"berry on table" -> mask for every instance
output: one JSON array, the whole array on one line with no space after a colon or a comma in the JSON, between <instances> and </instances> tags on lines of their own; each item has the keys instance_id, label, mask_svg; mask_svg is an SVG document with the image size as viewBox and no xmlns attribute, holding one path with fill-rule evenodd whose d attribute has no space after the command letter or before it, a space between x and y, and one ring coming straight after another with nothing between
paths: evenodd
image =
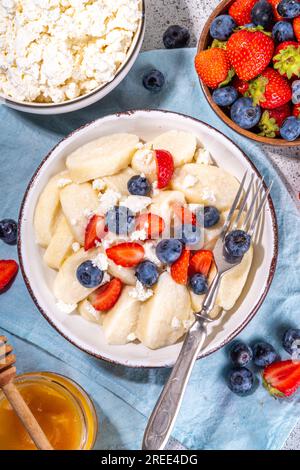
<instances>
[{"instance_id":1,"label":"berry on table","mask_svg":"<svg viewBox=\"0 0 300 470\"><path fill-rule=\"evenodd\" d=\"M292 355L297 353L300 360L300 329L297 329L291 328L285 331L282 339L282 343L283 347L288 353Z\"/></svg>"},{"instance_id":2,"label":"berry on table","mask_svg":"<svg viewBox=\"0 0 300 470\"><path fill-rule=\"evenodd\" d=\"M231 391L241 396L246 395L252 391L253 387L255 382L253 373L249 369L245 367L236 367L229 372L228 377L228 385Z\"/></svg>"},{"instance_id":3,"label":"berry on table","mask_svg":"<svg viewBox=\"0 0 300 470\"><path fill-rule=\"evenodd\" d=\"M299 16L300 14L300 2L297 0L281 0L277 7L278 14L285 18L291 19Z\"/></svg>"},{"instance_id":4,"label":"berry on table","mask_svg":"<svg viewBox=\"0 0 300 470\"><path fill-rule=\"evenodd\" d=\"M103 279L104 275L103 271L101 270L96 266L95 266L91 260L88 260L79 265L77 269L76 274L78 280L81 285L87 288L92 288L96 287L100 285Z\"/></svg>"},{"instance_id":5,"label":"berry on table","mask_svg":"<svg viewBox=\"0 0 300 470\"><path fill-rule=\"evenodd\" d=\"M168 27L168 28L163 35L163 41L165 48L170 49L179 48L187 47L190 41L190 34L187 28L186 27L182 27L178 25L173 25Z\"/></svg>"},{"instance_id":6,"label":"berry on table","mask_svg":"<svg viewBox=\"0 0 300 470\"><path fill-rule=\"evenodd\" d=\"M292 395L296 392L300 385L300 361L287 360L283 361L277 362L266 367L263 373L263 377L264 385L271 395L281 398L288 397Z\"/></svg>"},{"instance_id":7,"label":"berry on table","mask_svg":"<svg viewBox=\"0 0 300 470\"><path fill-rule=\"evenodd\" d=\"M289 116L284 122L281 128L280 129L280 134L282 138L288 141L294 141L300 137L300 120L294 116Z\"/></svg>"},{"instance_id":8,"label":"berry on table","mask_svg":"<svg viewBox=\"0 0 300 470\"><path fill-rule=\"evenodd\" d=\"M212 98L217 105L222 106L230 106L236 101L238 97L238 93L236 89L232 86L228 86L224 87L218 88L213 91Z\"/></svg>"},{"instance_id":9,"label":"berry on table","mask_svg":"<svg viewBox=\"0 0 300 470\"><path fill-rule=\"evenodd\" d=\"M275 41L279 43L280 42L294 40L294 31L293 27L290 22L284 21L278 21L274 26L272 30L272 36Z\"/></svg>"},{"instance_id":10,"label":"berry on table","mask_svg":"<svg viewBox=\"0 0 300 470\"><path fill-rule=\"evenodd\" d=\"M170 265L176 261L180 256L182 252L183 248L183 245L181 241L176 239L165 239L160 241L156 247L156 254L159 260L163 263Z\"/></svg>"},{"instance_id":11,"label":"berry on table","mask_svg":"<svg viewBox=\"0 0 300 470\"><path fill-rule=\"evenodd\" d=\"M226 41L230 36L233 32L237 25L233 18L229 15L220 15L213 20L210 27L210 33L212 37L213 38L222 41Z\"/></svg>"},{"instance_id":12,"label":"berry on table","mask_svg":"<svg viewBox=\"0 0 300 470\"><path fill-rule=\"evenodd\" d=\"M253 7L251 13L251 18L253 23L258 26L262 26L263 28L267 28L271 26L273 19L273 9L270 3L266 0L259 0Z\"/></svg>"},{"instance_id":13,"label":"berry on table","mask_svg":"<svg viewBox=\"0 0 300 470\"><path fill-rule=\"evenodd\" d=\"M272 345L268 343L264 342L259 342L254 345L253 350L253 360L255 364L259 367L265 367L274 362L278 360L278 355Z\"/></svg>"},{"instance_id":14,"label":"berry on table","mask_svg":"<svg viewBox=\"0 0 300 470\"><path fill-rule=\"evenodd\" d=\"M235 366L239 366L241 367L246 365L251 361L253 357L253 353L250 347L244 343L242 342L238 342L234 344L233 345L230 350L230 357L232 361Z\"/></svg>"},{"instance_id":15,"label":"berry on table","mask_svg":"<svg viewBox=\"0 0 300 470\"><path fill-rule=\"evenodd\" d=\"M150 183L147 178L139 175L135 175L128 180L127 186L129 193L133 195L145 196L149 195L152 189L152 187Z\"/></svg>"},{"instance_id":16,"label":"berry on table","mask_svg":"<svg viewBox=\"0 0 300 470\"><path fill-rule=\"evenodd\" d=\"M147 287L151 287L158 282L159 274L157 267L153 262L146 260L145 260L138 265L136 269L135 274L137 278L143 285Z\"/></svg>"},{"instance_id":17,"label":"berry on table","mask_svg":"<svg viewBox=\"0 0 300 470\"><path fill-rule=\"evenodd\" d=\"M242 128L246 129L250 129L254 127L259 123L261 116L261 110L260 106L255 106L251 98L242 97L237 100L231 107L231 119Z\"/></svg>"},{"instance_id":18,"label":"berry on table","mask_svg":"<svg viewBox=\"0 0 300 470\"><path fill-rule=\"evenodd\" d=\"M195 68L200 78L204 84L214 89L227 80L230 69L230 65L228 59L227 54L225 50L220 48L212 48L200 52L196 55L195 60Z\"/></svg>"},{"instance_id":19,"label":"berry on table","mask_svg":"<svg viewBox=\"0 0 300 470\"><path fill-rule=\"evenodd\" d=\"M249 250L251 243L251 238L249 234L242 230L235 230L230 232L226 235L224 244L226 252L233 257L241 257Z\"/></svg>"},{"instance_id":20,"label":"berry on table","mask_svg":"<svg viewBox=\"0 0 300 470\"><path fill-rule=\"evenodd\" d=\"M199 273L195 273L190 279L189 284L192 290L196 295L200 295L205 294L208 290L208 284L207 277L203 274Z\"/></svg>"},{"instance_id":21,"label":"berry on table","mask_svg":"<svg viewBox=\"0 0 300 470\"><path fill-rule=\"evenodd\" d=\"M148 90L152 92L160 92L163 87L165 83L165 78L162 72L159 71L154 69L146 73L143 78L143 86Z\"/></svg>"},{"instance_id":22,"label":"berry on table","mask_svg":"<svg viewBox=\"0 0 300 470\"><path fill-rule=\"evenodd\" d=\"M293 82L292 87L292 100L293 104L300 104L300 80L297 80Z\"/></svg>"},{"instance_id":23,"label":"berry on table","mask_svg":"<svg viewBox=\"0 0 300 470\"><path fill-rule=\"evenodd\" d=\"M17 240L17 222L12 219L4 219L0 221L0 239L7 244L12 245L16 244Z\"/></svg>"},{"instance_id":24,"label":"berry on table","mask_svg":"<svg viewBox=\"0 0 300 470\"><path fill-rule=\"evenodd\" d=\"M108 230L114 233L118 234L127 235L134 229L135 223L135 219L134 215L130 209L124 206L116 206L107 212L105 219Z\"/></svg>"},{"instance_id":25,"label":"berry on table","mask_svg":"<svg viewBox=\"0 0 300 470\"><path fill-rule=\"evenodd\" d=\"M211 206L205 206L204 209L204 227L206 228L210 228L214 226L219 222L220 218L220 214L219 210L215 207Z\"/></svg>"},{"instance_id":26,"label":"berry on table","mask_svg":"<svg viewBox=\"0 0 300 470\"><path fill-rule=\"evenodd\" d=\"M13 260L0 260L0 291L1 291L8 288L17 274L19 268L17 263Z\"/></svg>"}]
</instances>

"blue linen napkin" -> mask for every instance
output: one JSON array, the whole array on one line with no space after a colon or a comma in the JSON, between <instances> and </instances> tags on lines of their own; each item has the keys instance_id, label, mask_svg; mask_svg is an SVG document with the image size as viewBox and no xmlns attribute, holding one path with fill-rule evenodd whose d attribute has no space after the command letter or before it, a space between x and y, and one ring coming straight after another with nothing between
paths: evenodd
<instances>
[{"instance_id":1,"label":"blue linen napkin","mask_svg":"<svg viewBox=\"0 0 300 470\"><path fill-rule=\"evenodd\" d=\"M218 128L235 141L249 156L269 183L274 180L272 195L276 210L279 228L279 257L275 277L268 295L257 315L239 337L244 340L252 342L258 339L270 341L285 358L286 356L281 346L280 336L286 326L299 326L300 282L299 215L287 191L272 165L260 147L235 133L220 121L207 104L200 89L193 67L194 49L168 51L155 51L141 54L129 75L117 89L102 101L82 111L65 115L45 117L20 113L0 105L0 169L1 181L0 204L0 217L17 217L22 197L31 176L43 157L66 134L89 121L107 114L136 108L160 108L184 113L203 120ZM40 370L51 370L66 374L79 382L90 394L95 401L99 412L100 432L96 448L123 449L140 449L144 426L168 374L168 370L142 370L110 365L90 357L67 342L53 329L39 313L33 303L19 274L12 288L0 297L0 331L8 332L16 349L19 371ZM260 385L255 394L245 398L237 397L228 390L224 377L228 363L228 347L196 363L173 436L189 449L279 449L299 417L299 394L292 400L274 401ZM166 75L166 85L160 94L151 94L142 87L142 77L145 71L156 67ZM0 243L0 258L16 258L16 248Z\"/></svg>"}]
</instances>

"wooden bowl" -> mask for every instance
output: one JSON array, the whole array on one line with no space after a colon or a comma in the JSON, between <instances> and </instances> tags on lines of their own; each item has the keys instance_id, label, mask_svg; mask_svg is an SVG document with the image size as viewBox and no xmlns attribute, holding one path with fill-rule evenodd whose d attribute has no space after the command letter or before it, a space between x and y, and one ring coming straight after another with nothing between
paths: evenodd
<instances>
[{"instance_id":1,"label":"wooden bowl","mask_svg":"<svg viewBox=\"0 0 300 470\"><path fill-rule=\"evenodd\" d=\"M242 129L241 127L234 123L228 114L213 101L211 90L199 79L201 87L208 102L211 107L218 116L222 120L237 133L243 136L264 144L282 147L291 147L300 146L300 139L290 142L278 137L276 138L271 138L260 136L249 130ZM218 16L222 14L227 14L229 7L233 4L235 0L222 0L218 6L215 9L208 19L201 34L198 44L198 52L199 52L208 48L213 40L210 35L210 26L213 20Z\"/></svg>"}]
</instances>

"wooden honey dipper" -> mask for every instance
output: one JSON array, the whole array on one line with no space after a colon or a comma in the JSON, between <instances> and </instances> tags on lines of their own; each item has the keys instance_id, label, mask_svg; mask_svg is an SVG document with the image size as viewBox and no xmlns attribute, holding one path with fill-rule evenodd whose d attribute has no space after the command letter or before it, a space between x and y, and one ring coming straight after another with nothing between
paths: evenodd
<instances>
[{"instance_id":1,"label":"wooden honey dipper","mask_svg":"<svg viewBox=\"0 0 300 470\"><path fill-rule=\"evenodd\" d=\"M14 379L16 375L16 368L14 365L16 361L16 356L12 354L13 350L12 346L8 344L6 336L0 336L0 387L3 391L7 399L20 419L37 448L41 450L53 450L53 449L46 436L29 408L14 383Z\"/></svg>"}]
</instances>

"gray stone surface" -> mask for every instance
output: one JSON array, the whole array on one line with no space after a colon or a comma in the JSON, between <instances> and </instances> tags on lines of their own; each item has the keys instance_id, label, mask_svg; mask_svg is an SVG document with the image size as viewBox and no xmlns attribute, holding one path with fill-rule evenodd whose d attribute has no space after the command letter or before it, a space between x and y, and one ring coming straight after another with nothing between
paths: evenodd
<instances>
[{"instance_id":1,"label":"gray stone surface","mask_svg":"<svg viewBox=\"0 0 300 470\"><path fill-rule=\"evenodd\" d=\"M219 0L146 0L146 32L143 49L147 50L163 48L162 37L163 33L169 25L176 24L182 25L188 27L191 33L191 42L190 46L195 47L201 31L206 20L215 7L219 2ZM300 148L288 148L282 149L265 146L265 150L273 164L282 177L284 183L300 209L299 197L300 187ZM300 451L300 422L289 437L283 448L287 450L295 449ZM183 447L176 447L176 441L169 442L170 448L179 449Z\"/></svg>"}]
</instances>

